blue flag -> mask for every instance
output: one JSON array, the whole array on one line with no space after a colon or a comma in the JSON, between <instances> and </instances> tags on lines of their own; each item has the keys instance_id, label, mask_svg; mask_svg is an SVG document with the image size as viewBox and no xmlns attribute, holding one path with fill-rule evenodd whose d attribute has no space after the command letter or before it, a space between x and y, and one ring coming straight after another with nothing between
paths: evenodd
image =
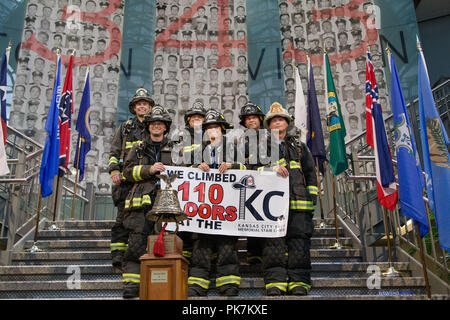
<instances>
[{"instance_id":1,"label":"blue flag","mask_svg":"<svg viewBox=\"0 0 450 320\"><path fill-rule=\"evenodd\" d=\"M423 194L424 182L422 170L416 148L415 140L413 135L404 97L398 75L393 56L390 56L391 66L391 90L392 108L394 117L395 135L395 143L397 155L398 169L399 195L399 200L401 207L401 214L414 220L419 223L419 228L421 237L425 236L428 232L429 228L425 205L423 199Z\"/></svg>"},{"instance_id":2,"label":"blue flag","mask_svg":"<svg viewBox=\"0 0 450 320\"><path fill-rule=\"evenodd\" d=\"M59 107L61 95L60 73L61 67L61 58L58 54L56 77L53 91L53 95L45 125L45 129L47 133L40 171L40 176L39 176L41 187L41 193L42 197L46 197L52 194L53 190L53 186L54 176L58 174L60 142L59 123Z\"/></svg>"},{"instance_id":3,"label":"blue flag","mask_svg":"<svg viewBox=\"0 0 450 320\"><path fill-rule=\"evenodd\" d=\"M7 94L7 76L8 64L10 52L10 47L8 47L4 53L0 67L0 102L1 104L0 109L1 123L3 136L2 137L4 146L6 144L7 122L7 118L6 114L7 104L6 100Z\"/></svg>"},{"instance_id":4,"label":"blue flag","mask_svg":"<svg viewBox=\"0 0 450 320\"><path fill-rule=\"evenodd\" d=\"M83 180L84 176L85 162L86 155L89 151L91 147L90 119L90 95L89 74L88 70L86 77L85 84L76 125L76 130L79 132L76 152L74 164L74 167L77 168L77 163L79 163L78 168L80 170L79 177L79 183Z\"/></svg>"},{"instance_id":5,"label":"blue flag","mask_svg":"<svg viewBox=\"0 0 450 320\"><path fill-rule=\"evenodd\" d=\"M312 70L312 66L308 58L309 72L308 85L307 108L308 108L306 124L307 124L307 128L306 143L312 154L315 159L318 159L319 169L322 174L324 173L324 169L323 165L324 161L327 161L322 128L318 103L317 99L316 92L314 77Z\"/></svg>"},{"instance_id":6,"label":"blue flag","mask_svg":"<svg viewBox=\"0 0 450 320\"><path fill-rule=\"evenodd\" d=\"M426 177L426 183L429 206L435 215L441 249L442 248L450 252L450 212L449 208L450 190L450 157L447 147L449 143L448 137L436 108L429 80L427 69L422 51L420 49L418 67L418 93L421 134L423 160Z\"/></svg>"}]
</instances>

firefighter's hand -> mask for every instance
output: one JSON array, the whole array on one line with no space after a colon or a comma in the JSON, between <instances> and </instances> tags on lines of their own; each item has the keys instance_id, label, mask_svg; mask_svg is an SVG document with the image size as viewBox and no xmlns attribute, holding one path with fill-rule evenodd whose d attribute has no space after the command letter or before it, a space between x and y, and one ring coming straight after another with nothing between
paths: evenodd
<instances>
[{"instance_id":1,"label":"firefighter's hand","mask_svg":"<svg viewBox=\"0 0 450 320\"><path fill-rule=\"evenodd\" d=\"M166 170L163 164L164 163L158 162L154 164L153 164L150 169L150 173L153 174L155 174L157 172L164 172Z\"/></svg>"},{"instance_id":2,"label":"firefighter's hand","mask_svg":"<svg viewBox=\"0 0 450 320\"><path fill-rule=\"evenodd\" d=\"M122 175L119 173L114 175L111 178L113 183L117 185L119 185L121 182Z\"/></svg>"},{"instance_id":3,"label":"firefighter's hand","mask_svg":"<svg viewBox=\"0 0 450 320\"><path fill-rule=\"evenodd\" d=\"M232 164L227 162L223 162L219 167L218 169L221 174L225 172L232 167Z\"/></svg>"},{"instance_id":4,"label":"firefighter's hand","mask_svg":"<svg viewBox=\"0 0 450 320\"><path fill-rule=\"evenodd\" d=\"M197 167L203 171L208 172L210 169L209 165L206 163L204 162L202 163Z\"/></svg>"},{"instance_id":5,"label":"firefighter's hand","mask_svg":"<svg viewBox=\"0 0 450 320\"><path fill-rule=\"evenodd\" d=\"M275 166L273 169L273 171L277 173L279 175L284 178L288 177L289 173L287 169L285 168L287 167L281 166Z\"/></svg>"}]
</instances>

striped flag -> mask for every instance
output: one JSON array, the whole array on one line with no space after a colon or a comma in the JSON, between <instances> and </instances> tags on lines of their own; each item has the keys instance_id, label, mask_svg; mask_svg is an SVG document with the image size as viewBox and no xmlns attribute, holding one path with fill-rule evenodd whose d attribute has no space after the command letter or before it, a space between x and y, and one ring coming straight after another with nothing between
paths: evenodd
<instances>
[{"instance_id":1,"label":"striped flag","mask_svg":"<svg viewBox=\"0 0 450 320\"><path fill-rule=\"evenodd\" d=\"M301 130L301 134L300 139L303 143L306 143L307 127L307 111L304 94L298 68L294 64L293 66L295 77L296 92L295 95L295 117L294 122L295 126Z\"/></svg>"},{"instance_id":2,"label":"striped flag","mask_svg":"<svg viewBox=\"0 0 450 320\"><path fill-rule=\"evenodd\" d=\"M60 141L59 168L59 176L63 176L65 171L64 169L67 169L68 165L70 152L71 122L71 116L73 112L73 96L72 81L72 77L73 55L71 55L68 65L60 103L59 108Z\"/></svg>"},{"instance_id":3,"label":"striped flag","mask_svg":"<svg viewBox=\"0 0 450 320\"><path fill-rule=\"evenodd\" d=\"M6 110L7 104L6 106L7 86L7 74L8 66L10 51L10 46L8 46L5 51L0 68L0 90L1 112L1 121L3 140L3 145L6 145L7 121Z\"/></svg>"},{"instance_id":4,"label":"striped flag","mask_svg":"<svg viewBox=\"0 0 450 320\"><path fill-rule=\"evenodd\" d=\"M398 193L394 173L393 165L382 114L382 110L379 101L379 97L378 90L375 79L373 65L369 53L367 53L368 56L366 64L366 108L369 112L366 111L367 128L367 136L371 135L371 141L373 145L370 145L369 140L367 143L373 148L375 157L377 185L377 190L378 200L380 204L389 210L394 210L398 200Z\"/></svg>"}]
</instances>

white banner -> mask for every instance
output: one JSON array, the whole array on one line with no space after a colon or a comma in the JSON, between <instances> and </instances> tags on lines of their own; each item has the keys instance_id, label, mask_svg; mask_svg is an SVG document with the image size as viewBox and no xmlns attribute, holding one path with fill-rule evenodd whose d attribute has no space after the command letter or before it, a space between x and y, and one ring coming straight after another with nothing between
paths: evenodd
<instances>
[{"instance_id":1,"label":"white banner","mask_svg":"<svg viewBox=\"0 0 450 320\"><path fill-rule=\"evenodd\" d=\"M178 177L172 184L172 188L178 191L178 198L182 210L188 215L188 219L180 223L179 230L206 234L217 234L235 236L258 237L272 238L286 236L289 207L289 178L283 178L272 172L260 173L256 171L244 170L229 170L221 175L217 169L212 169L208 172L193 168L166 166L166 174L171 175L177 173ZM169 223L167 230L175 230L175 223ZM161 180L161 188L166 188L165 183Z\"/></svg>"}]
</instances>

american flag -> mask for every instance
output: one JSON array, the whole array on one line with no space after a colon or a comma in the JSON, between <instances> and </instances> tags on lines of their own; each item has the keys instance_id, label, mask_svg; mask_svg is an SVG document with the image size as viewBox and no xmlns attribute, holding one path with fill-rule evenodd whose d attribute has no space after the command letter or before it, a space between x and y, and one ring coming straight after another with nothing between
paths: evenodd
<instances>
[{"instance_id":1,"label":"american flag","mask_svg":"<svg viewBox=\"0 0 450 320\"><path fill-rule=\"evenodd\" d=\"M72 75L73 55L71 55L69 61L60 104L59 107L60 140L59 172L60 177L64 175L65 170L68 166L70 152L71 120L71 116L73 112L73 98L72 79Z\"/></svg>"},{"instance_id":2,"label":"american flag","mask_svg":"<svg viewBox=\"0 0 450 320\"><path fill-rule=\"evenodd\" d=\"M366 72L366 130L367 144L373 148L375 157L377 185L377 190L378 200L380 204L389 210L394 210L398 200L398 193L394 173L393 165L382 114L382 109L379 100L378 87L377 89L372 61L369 53L367 53Z\"/></svg>"}]
</instances>

